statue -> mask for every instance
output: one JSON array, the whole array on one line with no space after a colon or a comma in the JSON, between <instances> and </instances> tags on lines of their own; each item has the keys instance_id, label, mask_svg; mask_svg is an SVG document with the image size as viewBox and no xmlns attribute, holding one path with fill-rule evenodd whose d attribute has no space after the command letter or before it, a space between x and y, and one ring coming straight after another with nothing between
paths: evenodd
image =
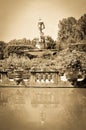
<instances>
[{"instance_id":1,"label":"statue","mask_svg":"<svg viewBox=\"0 0 86 130\"><path fill-rule=\"evenodd\" d=\"M40 36L39 41L44 43L45 41L43 30L44 28L45 30L45 27L44 22L40 19L39 18L38 27L40 34Z\"/></svg>"}]
</instances>

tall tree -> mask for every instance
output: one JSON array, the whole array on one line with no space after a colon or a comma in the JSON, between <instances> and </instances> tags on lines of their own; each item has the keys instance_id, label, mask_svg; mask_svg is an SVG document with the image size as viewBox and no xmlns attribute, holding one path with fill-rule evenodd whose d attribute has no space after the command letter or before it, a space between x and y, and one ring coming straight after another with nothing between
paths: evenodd
<instances>
[{"instance_id":1,"label":"tall tree","mask_svg":"<svg viewBox=\"0 0 86 130\"><path fill-rule=\"evenodd\" d=\"M6 44L4 41L0 41L0 59L3 59L4 57L5 50Z\"/></svg>"},{"instance_id":2,"label":"tall tree","mask_svg":"<svg viewBox=\"0 0 86 130\"><path fill-rule=\"evenodd\" d=\"M83 17L82 15L78 21L78 23L81 29L84 33L86 36L86 14L83 15Z\"/></svg>"},{"instance_id":3,"label":"tall tree","mask_svg":"<svg viewBox=\"0 0 86 130\"><path fill-rule=\"evenodd\" d=\"M80 18L78 22L75 18L71 17L65 18L61 21L59 23L58 28L59 26L58 38L60 42L67 42L69 43L73 42L71 43L78 42L79 42L84 39L85 35L86 27L86 23L85 25L86 20L85 19L86 17L85 16L81 18Z\"/></svg>"},{"instance_id":4,"label":"tall tree","mask_svg":"<svg viewBox=\"0 0 86 130\"><path fill-rule=\"evenodd\" d=\"M60 21L59 22L58 26L59 28L58 37L59 41L63 42L67 42L68 40L68 42L72 40L74 40L72 36L74 32L72 31L74 31L73 28L75 25L76 27L77 21L74 17L67 17L69 18L64 18Z\"/></svg>"}]
</instances>

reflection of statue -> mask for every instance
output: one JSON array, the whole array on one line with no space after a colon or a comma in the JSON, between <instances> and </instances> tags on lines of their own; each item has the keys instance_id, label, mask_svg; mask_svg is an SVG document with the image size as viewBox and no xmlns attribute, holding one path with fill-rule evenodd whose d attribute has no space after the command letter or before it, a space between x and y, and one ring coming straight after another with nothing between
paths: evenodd
<instances>
[{"instance_id":1,"label":"reflection of statue","mask_svg":"<svg viewBox=\"0 0 86 130\"><path fill-rule=\"evenodd\" d=\"M45 27L44 22L40 19L39 18L38 27L40 34L40 40L41 42L45 42L44 33L43 34L43 29L45 29Z\"/></svg>"}]
</instances>

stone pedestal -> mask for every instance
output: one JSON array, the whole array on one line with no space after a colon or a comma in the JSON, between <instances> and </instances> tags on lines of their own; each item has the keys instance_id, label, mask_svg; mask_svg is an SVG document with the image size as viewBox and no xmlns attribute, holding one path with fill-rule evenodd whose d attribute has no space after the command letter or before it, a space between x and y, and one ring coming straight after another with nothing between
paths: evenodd
<instances>
[{"instance_id":1,"label":"stone pedestal","mask_svg":"<svg viewBox=\"0 0 86 130\"><path fill-rule=\"evenodd\" d=\"M45 43L39 42L36 44L36 48L39 49L45 49Z\"/></svg>"}]
</instances>

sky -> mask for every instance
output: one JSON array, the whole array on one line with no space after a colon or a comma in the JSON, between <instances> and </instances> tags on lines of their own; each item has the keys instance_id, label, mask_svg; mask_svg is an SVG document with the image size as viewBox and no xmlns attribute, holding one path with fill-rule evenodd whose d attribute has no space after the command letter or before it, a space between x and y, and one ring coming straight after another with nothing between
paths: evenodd
<instances>
[{"instance_id":1,"label":"sky","mask_svg":"<svg viewBox=\"0 0 86 130\"><path fill-rule=\"evenodd\" d=\"M58 35L58 24L60 19L70 17L72 16L78 19L84 14L86 13L86 0L0 0L0 41L4 41L7 42L14 39L21 39L23 38L32 39L39 36L39 33L37 25L39 18L40 18L44 21L45 27L44 34L47 35L51 36L52 38L56 39Z\"/></svg>"}]
</instances>

